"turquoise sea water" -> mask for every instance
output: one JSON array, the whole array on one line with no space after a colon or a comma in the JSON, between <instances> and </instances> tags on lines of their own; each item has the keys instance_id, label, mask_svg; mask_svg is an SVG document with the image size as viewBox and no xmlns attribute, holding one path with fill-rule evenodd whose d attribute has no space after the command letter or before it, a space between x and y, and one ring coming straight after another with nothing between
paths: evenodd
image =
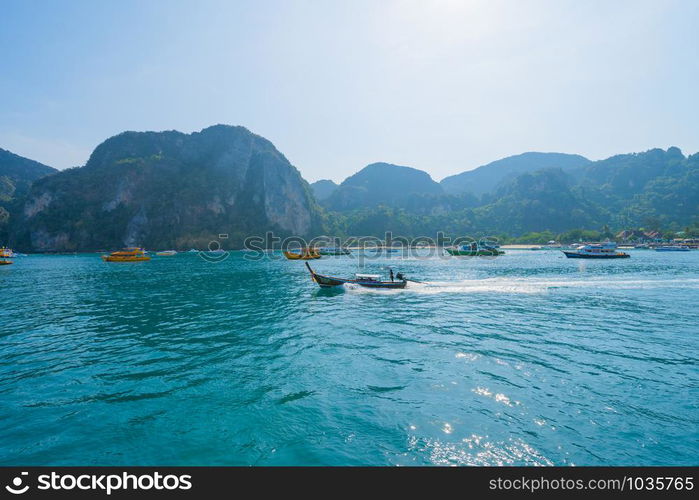
<instances>
[{"instance_id":1,"label":"turquoise sea water","mask_svg":"<svg viewBox=\"0 0 699 500\"><path fill-rule=\"evenodd\" d=\"M395 257L368 262L365 271L384 271L385 265L430 282L398 290L347 289L338 293L319 290L301 263L284 260L249 261L239 252L214 265L190 253L133 264L106 264L96 255L19 257L14 265L0 267L0 464L287 465L549 465L696 464L699 453L699 251L672 254L633 250L631 259L612 261L570 261L557 251L511 251L499 258L404 259ZM311 263L318 272L344 276L358 271L356 259L332 256Z\"/></svg>"}]
</instances>

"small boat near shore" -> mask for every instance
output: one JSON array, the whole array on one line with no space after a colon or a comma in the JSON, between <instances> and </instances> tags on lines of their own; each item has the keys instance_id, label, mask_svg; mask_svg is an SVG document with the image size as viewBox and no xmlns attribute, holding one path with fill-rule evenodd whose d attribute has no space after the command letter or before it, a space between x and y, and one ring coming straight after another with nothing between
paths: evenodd
<instances>
[{"instance_id":1,"label":"small boat near shore","mask_svg":"<svg viewBox=\"0 0 699 500\"><path fill-rule=\"evenodd\" d=\"M503 255L506 253L495 246L472 243L474 244L463 245L455 247L446 247L445 250L452 256L496 256Z\"/></svg>"},{"instance_id":2,"label":"small boat near shore","mask_svg":"<svg viewBox=\"0 0 699 500\"><path fill-rule=\"evenodd\" d=\"M290 260L307 260L318 259L322 257L319 251L313 248L303 248L300 252L282 251L285 257Z\"/></svg>"},{"instance_id":3,"label":"small boat near shore","mask_svg":"<svg viewBox=\"0 0 699 500\"><path fill-rule=\"evenodd\" d=\"M12 249L5 247L0 247L0 266L10 265L14 262L8 259L25 256L27 255L23 254L19 254L15 253Z\"/></svg>"},{"instance_id":4,"label":"small boat near shore","mask_svg":"<svg viewBox=\"0 0 699 500\"><path fill-rule=\"evenodd\" d=\"M135 262L148 261L152 258L147 255L142 248L134 247L130 247L122 250L113 252L108 255L102 255L102 259L106 262Z\"/></svg>"},{"instance_id":5,"label":"small boat near shore","mask_svg":"<svg viewBox=\"0 0 699 500\"><path fill-rule=\"evenodd\" d=\"M312 280L318 284L322 288L330 288L340 286L347 284L353 284L368 288L399 289L405 288L407 284L407 280L398 272L398 280L392 281L381 281L381 276L373 274L355 274L355 278L344 278L322 275L315 272L306 261L306 266L311 274Z\"/></svg>"},{"instance_id":6,"label":"small boat near shore","mask_svg":"<svg viewBox=\"0 0 699 500\"><path fill-rule=\"evenodd\" d=\"M573 251L563 251L563 252L567 258L603 259L622 258L628 258L631 256L627 253L618 251L616 243L610 242L604 242L606 243L581 245Z\"/></svg>"},{"instance_id":7,"label":"small boat near shore","mask_svg":"<svg viewBox=\"0 0 699 500\"><path fill-rule=\"evenodd\" d=\"M0 266L9 265L13 264L13 261L9 260L12 256L13 258L14 254L11 249L3 247L1 248L0 249Z\"/></svg>"},{"instance_id":8,"label":"small boat near shore","mask_svg":"<svg viewBox=\"0 0 699 500\"><path fill-rule=\"evenodd\" d=\"M163 251L159 251L154 255L161 256L173 256L177 254L177 251L173 250L167 250Z\"/></svg>"},{"instance_id":9,"label":"small boat near shore","mask_svg":"<svg viewBox=\"0 0 699 500\"><path fill-rule=\"evenodd\" d=\"M322 247L317 250L321 255L334 256L347 255L351 255L351 251L349 249L341 247Z\"/></svg>"},{"instance_id":10,"label":"small boat near shore","mask_svg":"<svg viewBox=\"0 0 699 500\"><path fill-rule=\"evenodd\" d=\"M342 247L321 247L317 249L317 250L320 255L333 256L350 255L351 253L349 249Z\"/></svg>"},{"instance_id":11,"label":"small boat near shore","mask_svg":"<svg viewBox=\"0 0 699 500\"><path fill-rule=\"evenodd\" d=\"M689 252L690 248L687 246L661 246L659 247L655 247L654 250L658 252Z\"/></svg>"}]
</instances>

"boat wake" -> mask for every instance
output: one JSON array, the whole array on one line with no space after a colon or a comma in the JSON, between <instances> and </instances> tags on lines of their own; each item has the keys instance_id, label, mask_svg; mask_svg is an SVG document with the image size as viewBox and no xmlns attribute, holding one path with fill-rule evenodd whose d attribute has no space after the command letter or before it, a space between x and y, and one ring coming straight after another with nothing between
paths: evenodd
<instances>
[{"instance_id":1,"label":"boat wake","mask_svg":"<svg viewBox=\"0 0 699 500\"><path fill-rule=\"evenodd\" d=\"M456 293L501 293L524 294L542 294L558 289L583 288L629 290L633 289L668 288L699 289L699 279L676 279L672 280L650 279L639 280L607 279L591 279L581 280L551 279L547 280L523 278L488 278L456 281L432 281L419 283L411 282L404 290L375 290L358 287L348 287L352 292L363 293L408 293L431 294Z\"/></svg>"}]
</instances>

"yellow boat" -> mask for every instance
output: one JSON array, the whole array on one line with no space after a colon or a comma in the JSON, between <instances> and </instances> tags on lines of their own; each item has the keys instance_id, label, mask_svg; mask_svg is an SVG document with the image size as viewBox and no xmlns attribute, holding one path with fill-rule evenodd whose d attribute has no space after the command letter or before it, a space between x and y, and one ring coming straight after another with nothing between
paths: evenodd
<instances>
[{"instance_id":1,"label":"yellow boat","mask_svg":"<svg viewBox=\"0 0 699 500\"><path fill-rule=\"evenodd\" d=\"M294 260L308 260L317 259L321 258L321 255L317 249L303 248L300 253L296 252L284 251L283 253L287 259Z\"/></svg>"},{"instance_id":2,"label":"yellow boat","mask_svg":"<svg viewBox=\"0 0 699 500\"><path fill-rule=\"evenodd\" d=\"M132 262L149 261L151 258L145 254L143 249L136 247L128 248L118 251L113 252L109 255L103 255L102 259L107 262Z\"/></svg>"},{"instance_id":3,"label":"yellow boat","mask_svg":"<svg viewBox=\"0 0 699 500\"><path fill-rule=\"evenodd\" d=\"M4 247L0 248L0 266L13 264L13 262L9 260L8 259L14 256L14 254L12 250L8 248Z\"/></svg>"}]
</instances>

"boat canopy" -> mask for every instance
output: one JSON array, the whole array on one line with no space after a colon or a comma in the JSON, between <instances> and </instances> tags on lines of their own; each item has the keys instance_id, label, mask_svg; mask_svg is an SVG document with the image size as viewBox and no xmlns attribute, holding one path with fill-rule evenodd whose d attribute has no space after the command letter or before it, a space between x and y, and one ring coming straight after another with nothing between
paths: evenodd
<instances>
[{"instance_id":1,"label":"boat canopy","mask_svg":"<svg viewBox=\"0 0 699 500\"><path fill-rule=\"evenodd\" d=\"M357 279L363 279L378 280L382 277L380 275L372 274L358 274L360 273L356 274L355 275Z\"/></svg>"}]
</instances>

